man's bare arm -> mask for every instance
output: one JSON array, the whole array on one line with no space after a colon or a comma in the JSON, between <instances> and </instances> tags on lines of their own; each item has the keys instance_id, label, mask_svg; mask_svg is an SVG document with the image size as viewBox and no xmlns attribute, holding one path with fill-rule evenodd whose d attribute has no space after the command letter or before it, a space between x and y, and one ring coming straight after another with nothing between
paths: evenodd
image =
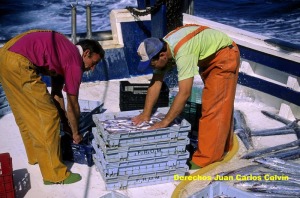
<instances>
[{"instance_id":1,"label":"man's bare arm","mask_svg":"<svg viewBox=\"0 0 300 198\"><path fill-rule=\"evenodd\" d=\"M78 96L67 94L67 98L68 102L67 107L67 114L70 126L72 130L73 138L73 139L75 143L79 143L82 139L82 138L79 132L79 123L80 111L80 107L78 101Z\"/></svg>"},{"instance_id":2,"label":"man's bare arm","mask_svg":"<svg viewBox=\"0 0 300 198\"><path fill-rule=\"evenodd\" d=\"M148 129L154 129L168 127L171 122L178 116L179 116L183 109L187 101L191 94L191 91L193 83L193 77L181 81L180 80L178 84L179 88L179 91L174 99L174 100L167 114L164 119L160 122L157 123L150 128Z\"/></svg>"},{"instance_id":3,"label":"man's bare arm","mask_svg":"<svg viewBox=\"0 0 300 198\"><path fill-rule=\"evenodd\" d=\"M159 98L160 92L162 86L163 80L163 75L153 74L153 76L147 92L144 108L142 113L132 119L133 123L137 125L145 121L149 121L150 119L153 108L157 102L158 98Z\"/></svg>"}]
</instances>

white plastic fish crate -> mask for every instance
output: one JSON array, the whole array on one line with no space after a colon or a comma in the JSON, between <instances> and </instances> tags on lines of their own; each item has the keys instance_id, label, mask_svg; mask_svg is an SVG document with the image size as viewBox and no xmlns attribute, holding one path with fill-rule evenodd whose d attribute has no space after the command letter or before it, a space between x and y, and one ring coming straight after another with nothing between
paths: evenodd
<instances>
[{"instance_id":1,"label":"white plastic fish crate","mask_svg":"<svg viewBox=\"0 0 300 198\"><path fill-rule=\"evenodd\" d=\"M100 197L101 198L130 198L127 196L122 194L115 191L111 191L111 192Z\"/></svg>"},{"instance_id":2,"label":"white plastic fish crate","mask_svg":"<svg viewBox=\"0 0 300 198\"><path fill-rule=\"evenodd\" d=\"M142 144L150 142L168 141L174 139L174 140L181 139L186 139L191 129L191 124L184 119L177 119L180 123L172 126L155 130L143 130L133 131L129 129L120 130L120 131L112 133L107 131L102 123L106 120L113 120L117 118L128 117L133 117L140 114L140 111L132 111L113 113L109 113L97 114L93 115L93 119L95 123L97 128L97 132L101 135L105 143L110 146L126 146L136 144ZM166 114L170 108L158 108L157 112Z\"/></svg>"},{"instance_id":3,"label":"white plastic fish crate","mask_svg":"<svg viewBox=\"0 0 300 198\"><path fill-rule=\"evenodd\" d=\"M93 157L94 161L99 161L102 167L97 167L104 173L105 177L110 177L130 175L135 174L139 174L156 171L167 170L171 170L180 168L185 167L187 163L187 159L189 158L189 151L181 154L175 154L166 156L147 158L142 158L137 160L125 161L121 161L117 162L109 163L104 159L104 155L101 150L97 150Z\"/></svg>"},{"instance_id":4,"label":"white plastic fish crate","mask_svg":"<svg viewBox=\"0 0 300 198\"><path fill-rule=\"evenodd\" d=\"M178 175L183 176L187 173L189 169L187 165L185 167L176 169L177 170L166 170L149 173L133 175L123 176L118 176L109 178L105 178L104 173L100 171L102 170L97 169L100 173L105 181L107 190L118 190L125 189L133 187L147 186L152 185L164 183L173 182L174 180L174 175ZM98 163L100 162L94 162L96 163L94 164Z\"/></svg>"},{"instance_id":5,"label":"white plastic fish crate","mask_svg":"<svg viewBox=\"0 0 300 198\"><path fill-rule=\"evenodd\" d=\"M110 147L105 144L103 140L100 136L95 136L94 134L94 139L92 142L93 148L94 146L95 151L100 149L104 154L105 160L108 162L117 162L121 160L132 160L136 159L152 157L165 156L172 154L185 153L186 149L186 145L189 144L189 139L181 140L168 141L164 142L152 143L151 142L147 144L132 145L124 147Z\"/></svg>"},{"instance_id":6,"label":"white plastic fish crate","mask_svg":"<svg viewBox=\"0 0 300 198\"><path fill-rule=\"evenodd\" d=\"M178 130L175 129L180 127L172 127L164 128L156 130L144 130L132 132L128 132L109 134L106 130L101 127L96 127L94 131L98 133L98 135L101 135L106 144L107 144L112 147L116 146L118 147L123 146L127 146L137 144L142 144L150 142L168 141L171 140L186 139L190 131L190 126L185 129L181 128ZM184 119L183 123L184 122L188 123Z\"/></svg>"},{"instance_id":7,"label":"white plastic fish crate","mask_svg":"<svg viewBox=\"0 0 300 198\"><path fill-rule=\"evenodd\" d=\"M256 198L256 196L255 196L250 193L240 190L229 185L223 182L214 182L205 188L198 192L197 192L187 198L208 198L223 197L227 197L246 198Z\"/></svg>"}]
</instances>

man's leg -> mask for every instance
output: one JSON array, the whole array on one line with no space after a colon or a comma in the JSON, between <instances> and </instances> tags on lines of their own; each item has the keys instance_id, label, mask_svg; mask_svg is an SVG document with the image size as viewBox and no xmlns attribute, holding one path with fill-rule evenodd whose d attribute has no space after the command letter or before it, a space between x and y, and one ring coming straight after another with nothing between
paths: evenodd
<instances>
[{"instance_id":1,"label":"man's leg","mask_svg":"<svg viewBox=\"0 0 300 198\"><path fill-rule=\"evenodd\" d=\"M205 86L202 93L202 116L199 122L198 141L198 148L194 154L192 161L199 166L203 167L221 159L224 153L225 145L232 145L232 117L235 93L237 76L238 76L239 56L239 52L236 47L232 49L226 48L218 52L216 58L211 61L211 64L203 74L205 83Z\"/></svg>"},{"instance_id":2,"label":"man's leg","mask_svg":"<svg viewBox=\"0 0 300 198\"><path fill-rule=\"evenodd\" d=\"M50 95L47 91L46 85L36 73L33 69L29 67L32 64L25 58L12 52L6 51L5 59L1 58L0 66L1 80L8 100L14 110L14 114L18 120L17 123L20 129L26 150L29 155L29 160L35 163L34 158L36 158L39 164L43 178L48 181L55 182L61 181L67 178L71 174L67 171L67 167L60 161L60 141L59 132L60 132L58 112L53 103Z\"/></svg>"}]
</instances>

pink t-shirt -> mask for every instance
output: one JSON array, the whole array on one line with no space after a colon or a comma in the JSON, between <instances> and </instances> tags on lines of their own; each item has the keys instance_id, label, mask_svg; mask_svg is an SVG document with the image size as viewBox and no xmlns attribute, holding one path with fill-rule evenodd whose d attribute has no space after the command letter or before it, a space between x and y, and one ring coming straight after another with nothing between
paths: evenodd
<instances>
[{"instance_id":1,"label":"pink t-shirt","mask_svg":"<svg viewBox=\"0 0 300 198\"><path fill-rule=\"evenodd\" d=\"M65 81L64 90L66 93L74 95L78 95L83 72L81 68L83 64L82 58L77 47L63 35L59 33L53 31L49 32L45 31L46 32L36 32L30 33L24 36L15 43L9 50L22 55L32 62L36 66L41 67L45 67L51 71L63 76Z\"/></svg>"}]
</instances>

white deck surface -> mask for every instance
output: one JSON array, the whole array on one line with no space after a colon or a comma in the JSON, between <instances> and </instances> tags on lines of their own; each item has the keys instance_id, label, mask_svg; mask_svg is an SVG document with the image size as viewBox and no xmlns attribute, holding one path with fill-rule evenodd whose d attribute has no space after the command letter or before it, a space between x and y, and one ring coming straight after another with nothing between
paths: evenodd
<instances>
[{"instance_id":1,"label":"white deck surface","mask_svg":"<svg viewBox=\"0 0 300 198\"><path fill-rule=\"evenodd\" d=\"M100 174L96 170L95 166L89 167L85 165L68 163L71 171L76 173L80 173L82 177L82 181L69 185L60 185L44 186L38 165L28 165L23 143L17 126L11 113L0 118L0 153L9 152L13 160L14 182L16 187L16 197L24 197L33 198L44 197L67 198L71 197L76 198L94 198L102 196L112 191L106 191L104 182ZM107 109L106 112L119 112L119 81L109 81L107 82L82 83L79 98L87 100L96 100L104 102L104 109ZM259 112L262 110L277 111L275 109L253 101L238 99L234 107L246 112L248 125L252 129L275 128L283 125L281 123L267 118ZM171 197L172 193L178 184L178 182L162 184L116 191L131 198L151 198L156 197L163 198L167 198ZM256 148L267 147L296 140L296 135L283 135L285 136L272 137L256 138L254 143ZM129 79L130 82L143 83L147 82L152 77L148 75ZM241 144L241 151L238 153L244 152ZM236 164L240 163L237 159Z\"/></svg>"}]
</instances>

